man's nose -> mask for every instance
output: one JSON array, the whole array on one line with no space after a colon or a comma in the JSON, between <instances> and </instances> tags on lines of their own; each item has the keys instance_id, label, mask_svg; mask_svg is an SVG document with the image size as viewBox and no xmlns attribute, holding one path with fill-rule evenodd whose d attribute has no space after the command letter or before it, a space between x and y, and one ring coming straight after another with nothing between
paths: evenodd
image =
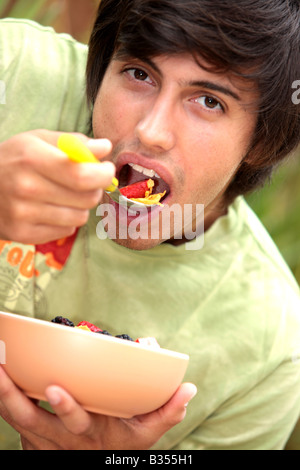
<instances>
[{"instance_id":1,"label":"man's nose","mask_svg":"<svg viewBox=\"0 0 300 470\"><path fill-rule=\"evenodd\" d=\"M136 127L136 135L139 139L141 143L149 148L154 148L158 151L163 151L165 152L171 150L175 144L175 120L174 111L170 103L162 98L157 100L149 106L149 103L146 103L143 114Z\"/></svg>"}]
</instances>

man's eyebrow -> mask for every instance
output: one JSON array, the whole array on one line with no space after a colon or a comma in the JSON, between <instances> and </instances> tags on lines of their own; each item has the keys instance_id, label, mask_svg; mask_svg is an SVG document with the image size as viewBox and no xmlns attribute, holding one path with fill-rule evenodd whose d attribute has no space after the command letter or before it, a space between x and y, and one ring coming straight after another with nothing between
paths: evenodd
<instances>
[{"instance_id":1,"label":"man's eyebrow","mask_svg":"<svg viewBox=\"0 0 300 470\"><path fill-rule=\"evenodd\" d=\"M242 101L239 95L229 88L225 86L212 82L208 81L199 81L195 80L197 81L185 82L184 83L185 86L204 88L213 91L219 92L226 95L233 97L233 98L238 101Z\"/></svg>"}]
</instances>

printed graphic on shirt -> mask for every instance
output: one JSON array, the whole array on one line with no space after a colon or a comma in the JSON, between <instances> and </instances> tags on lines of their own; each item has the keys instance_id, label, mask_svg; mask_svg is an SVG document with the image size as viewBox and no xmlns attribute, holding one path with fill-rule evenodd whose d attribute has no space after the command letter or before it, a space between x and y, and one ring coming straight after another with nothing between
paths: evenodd
<instances>
[{"instance_id":1,"label":"printed graphic on shirt","mask_svg":"<svg viewBox=\"0 0 300 470\"><path fill-rule=\"evenodd\" d=\"M77 236L78 230L72 236L55 241L40 245L36 245L36 251L45 255L45 259L47 266L52 267L58 270L62 270L66 263L68 259Z\"/></svg>"},{"instance_id":2,"label":"printed graphic on shirt","mask_svg":"<svg viewBox=\"0 0 300 470\"><path fill-rule=\"evenodd\" d=\"M0 308L11 310L13 311L17 309L18 300L21 294L24 305L29 306L30 301L32 303L33 284L32 280L35 274L34 258L35 252L34 246L30 245L22 245L8 241L0 240ZM28 310L31 311L32 307Z\"/></svg>"},{"instance_id":3,"label":"printed graphic on shirt","mask_svg":"<svg viewBox=\"0 0 300 470\"><path fill-rule=\"evenodd\" d=\"M25 248L20 245L14 243L10 241L0 240L0 256L6 260L6 265L9 267L13 267L18 268L19 273L26 278L31 278L35 274L34 269L34 247L30 248L30 245L26 246Z\"/></svg>"},{"instance_id":4,"label":"printed graphic on shirt","mask_svg":"<svg viewBox=\"0 0 300 470\"><path fill-rule=\"evenodd\" d=\"M33 312L38 304L39 310L46 310L45 300L43 291L46 289L49 283L64 267L69 257L78 232L77 230L73 236L42 245L24 245L9 241L4 240L0 240L0 309L7 309L11 311ZM36 286L35 278L41 278L40 287Z\"/></svg>"}]
</instances>

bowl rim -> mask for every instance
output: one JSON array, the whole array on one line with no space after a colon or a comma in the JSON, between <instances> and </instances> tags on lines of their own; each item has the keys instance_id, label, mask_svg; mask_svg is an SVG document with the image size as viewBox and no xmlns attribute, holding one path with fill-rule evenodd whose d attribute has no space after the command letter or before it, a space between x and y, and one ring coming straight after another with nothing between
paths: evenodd
<instances>
[{"instance_id":1,"label":"bowl rim","mask_svg":"<svg viewBox=\"0 0 300 470\"><path fill-rule=\"evenodd\" d=\"M131 347L145 350L154 353L161 355L161 354L177 358L182 360L189 361L189 355L185 353L179 352L164 348L160 347L156 348L135 342L136 341L128 341L114 336L104 335L99 334L97 337L94 332L70 327L52 322L51 321L28 316L20 313L5 312L0 310L0 321L2 317L6 317L15 319L19 319L22 321L56 329L59 328L59 329L63 328L66 334L83 334L88 335L92 338L109 343L114 342L121 344L125 347ZM1 339L1 329L0 331L0 341Z\"/></svg>"}]
</instances>

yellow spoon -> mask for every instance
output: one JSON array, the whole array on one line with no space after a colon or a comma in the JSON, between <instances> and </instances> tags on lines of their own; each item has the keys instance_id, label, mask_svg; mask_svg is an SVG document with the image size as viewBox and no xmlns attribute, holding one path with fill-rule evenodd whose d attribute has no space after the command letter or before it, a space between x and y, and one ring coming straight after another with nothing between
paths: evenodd
<instances>
[{"instance_id":1,"label":"yellow spoon","mask_svg":"<svg viewBox=\"0 0 300 470\"><path fill-rule=\"evenodd\" d=\"M94 155L84 144L80 139L75 136L71 134L61 134L58 140L57 144L58 148L67 154L68 158L74 162L79 163L100 163L98 159ZM117 178L114 177L112 180L112 184L105 190L111 192L116 190L119 184Z\"/></svg>"}]
</instances>

